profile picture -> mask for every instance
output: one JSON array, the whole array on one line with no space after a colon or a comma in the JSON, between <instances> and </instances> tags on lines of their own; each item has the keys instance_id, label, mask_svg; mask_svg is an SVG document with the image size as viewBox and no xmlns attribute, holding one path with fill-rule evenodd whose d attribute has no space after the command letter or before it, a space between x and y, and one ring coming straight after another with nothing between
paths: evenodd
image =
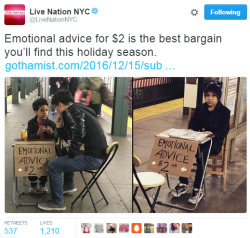
<instances>
[{"instance_id":1,"label":"profile picture","mask_svg":"<svg viewBox=\"0 0 250 238\"><path fill-rule=\"evenodd\" d=\"M91 233L91 226L93 226L89 223L82 223L81 226L81 233Z\"/></svg>"},{"instance_id":2,"label":"profile picture","mask_svg":"<svg viewBox=\"0 0 250 238\"><path fill-rule=\"evenodd\" d=\"M171 223L170 226L169 233L180 233L180 224L178 223Z\"/></svg>"},{"instance_id":3,"label":"profile picture","mask_svg":"<svg viewBox=\"0 0 250 238\"><path fill-rule=\"evenodd\" d=\"M167 233L167 223L157 223L156 228L156 232L159 233Z\"/></svg>"},{"instance_id":4,"label":"profile picture","mask_svg":"<svg viewBox=\"0 0 250 238\"><path fill-rule=\"evenodd\" d=\"M4 24L7 25L24 25L25 23L25 5L23 4L6 4L4 7Z\"/></svg>"},{"instance_id":5,"label":"profile picture","mask_svg":"<svg viewBox=\"0 0 250 238\"><path fill-rule=\"evenodd\" d=\"M107 223L107 233L116 233L117 231L117 225L114 223Z\"/></svg>"},{"instance_id":6,"label":"profile picture","mask_svg":"<svg viewBox=\"0 0 250 238\"><path fill-rule=\"evenodd\" d=\"M182 233L192 233L192 223L182 223Z\"/></svg>"},{"instance_id":7,"label":"profile picture","mask_svg":"<svg viewBox=\"0 0 250 238\"><path fill-rule=\"evenodd\" d=\"M129 231L129 224L127 223L120 223L119 226L119 233L128 233Z\"/></svg>"},{"instance_id":8,"label":"profile picture","mask_svg":"<svg viewBox=\"0 0 250 238\"><path fill-rule=\"evenodd\" d=\"M104 225L100 223L96 223L95 225L94 223L94 233L104 233Z\"/></svg>"},{"instance_id":9,"label":"profile picture","mask_svg":"<svg viewBox=\"0 0 250 238\"><path fill-rule=\"evenodd\" d=\"M154 233L154 224L150 223L144 223L144 233Z\"/></svg>"},{"instance_id":10,"label":"profile picture","mask_svg":"<svg viewBox=\"0 0 250 238\"><path fill-rule=\"evenodd\" d=\"M131 232L134 233L142 233L142 224L140 223L132 223L131 226Z\"/></svg>"}]
</instances>

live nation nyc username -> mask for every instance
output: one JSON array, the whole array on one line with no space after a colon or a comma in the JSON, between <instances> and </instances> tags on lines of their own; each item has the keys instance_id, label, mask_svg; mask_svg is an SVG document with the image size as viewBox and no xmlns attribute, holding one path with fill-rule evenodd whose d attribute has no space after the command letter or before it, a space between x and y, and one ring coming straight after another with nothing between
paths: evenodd
<instances>
[{"instance_id":1,"label":"live nation nyc username","mask_svg":"<svg viewBox=\"0 0 250 238\"><path fill-rule=\"evenodd\" d=\"M30 9L30 15L87 15L91 14L91 9L89 8L75 8L71 10L69 9L65 9L59 8L57 9L49 8L46 10L42 10L34 8L35 9Z\"/></svg>"}]
</instances>

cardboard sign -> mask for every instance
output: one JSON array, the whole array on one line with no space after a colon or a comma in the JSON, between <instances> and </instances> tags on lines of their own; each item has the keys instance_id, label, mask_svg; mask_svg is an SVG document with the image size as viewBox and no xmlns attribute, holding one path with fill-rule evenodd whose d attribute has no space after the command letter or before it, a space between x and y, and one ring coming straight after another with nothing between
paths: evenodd
<instances>
[{"instance_id":1,"label":"cardboard sign","mask_svg":"<svg viewBox=\"0 0 250 238\"><path fill-rule=\"evenodd\" d=\"M197 152L198 142L194 141L180 139L174 138L170 138L162 136L156 136L154 145L152 150L150 159L148 165L148 169L157 172L165 173L189 178L194 161Z\"/></svg>"},{"instance_id":2,"label":"cardboard sign","mask_svg":"<svg viewBox=\"0 0 250 238\"><path fill-rule=\"evenodd\" d=\"M20 141L15 143L14 148L15 175L16 177L23 176L47 176L48 172L47 171L47 165L50 160L55 158L56 156L55 145L54 141Z\"/></svg>"}]
</instances>

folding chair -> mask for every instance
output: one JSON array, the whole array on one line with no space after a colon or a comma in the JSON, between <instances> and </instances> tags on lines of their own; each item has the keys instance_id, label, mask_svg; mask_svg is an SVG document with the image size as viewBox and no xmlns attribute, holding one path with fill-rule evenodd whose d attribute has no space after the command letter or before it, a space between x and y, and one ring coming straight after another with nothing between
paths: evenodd
<instances>
[{"instance_id":1,"label":"folding chair","mask_svg":"<svg viewBox=\"0 0 250 238\"><path fill-rule=\"evenodd\" d=\"M97 214L96 204L100 202L100 201L104 199L107 205L108 203L108 202L106 198L97 181L100 176L104 171L109 164L111 162L115 155L119 146L119 143L117 142L113 142L106 150L106 155L107 155L106 159L100 168L96 170L80 171L81 176L85 185L85 187L84 188L72 203L72 207L74 205L77 200L81 197L82 199L87 195L85 194L89 194L89 195L95 211ZM90 190L94 184L96 184L98 189L100 192L102 196L102 198L96 202L94 202L92 195ZM92 177L87 183L83 173L84 172L91 173Z\"/></svg>"},{"instance_id":2,"label":"folding chair","mask_svg":"<svg viewBox=\"0 0 250 238\"><path fill-rule=\"evenodd\" d=\"M165 177L162 175L158 173L154 172L141 172L137 173L135 167L139 167L141 165L141 161L138 157L134 155L133 158L133 186L136 186L135 190L133 194L133 200L135 203L140 213L142 212L142 211L137 200L136 199L136 195L139 188L141 189L148 204L150 208L150 213L155 213L155 212L154 208L157 201L158 196L160 192L161 187L166 181ZM149 199L147 192L148 190L155 189L153 188L158 188L153 200L153 204Z\"/></svg>"}]
</instances>

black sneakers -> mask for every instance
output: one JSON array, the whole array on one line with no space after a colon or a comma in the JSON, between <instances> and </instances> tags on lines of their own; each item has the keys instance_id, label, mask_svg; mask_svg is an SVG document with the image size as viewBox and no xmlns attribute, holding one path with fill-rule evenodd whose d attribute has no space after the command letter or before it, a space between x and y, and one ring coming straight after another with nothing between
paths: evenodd
<instances>
[{"instance_id":1,"label":"black sneakers","mask_svg":"<svg viewBox=\"0 0 250 238\"><path fill-rule=\"evenodd\" d=\"M194 205L200 201L203 197L204 196L202 191L201 190L200 195L199 193L199 189L194 188L192 192L191 197L188 199L188 203L193 204L194 204ZM187 185L185 184L180 183L175 187L176 188L172 190L171 195L171 196L175 197L179 197L183 194L187 193ZM198 193L199 195L199 197L198 198Z\"/></svg>"},{"instance_id":2,"label":"black sneakers","mask_svg":"<svg viewBox=\"0 0 250 238\"><path fill-rule=\"evenodd\" d=\"M185 184L180 183L178 184L177 185L173 190L172 189L171 196L175 197L179 197L183 194L187 193L187 185Z\"/></svg>"},{"instance_id":3,"label":"black sneakers","mask_svg":"<svg viewBox=\"0 0 250 238\"><path fill-rule=\"evenodd\" d=\"M198 198L199 190L199 189L194 188L192 194L191 198L189 198L188 203L195 204L196 204L197 201L197 203L202 199L203 195L203 194L201 190L200 194Z\"/></svg>"}]
</instances>

